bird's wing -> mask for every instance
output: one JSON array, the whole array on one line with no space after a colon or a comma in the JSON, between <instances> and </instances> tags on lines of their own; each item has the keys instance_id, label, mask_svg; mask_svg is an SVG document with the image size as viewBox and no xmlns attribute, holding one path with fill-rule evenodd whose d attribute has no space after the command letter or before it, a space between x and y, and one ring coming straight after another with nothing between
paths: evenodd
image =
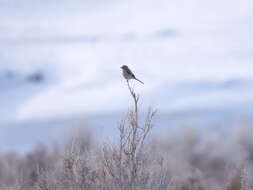
<instances>
[{"instance_id":1,"label":"bird's wing","mask_svg":"<svg viewBox=\"0 0 253 190\"><path fill-rule=\"evenodd\" d=\"M128 69L127 67L126 72L134 78L135 78L135 76L129 68Z\"/></svg>"}]
</instances>

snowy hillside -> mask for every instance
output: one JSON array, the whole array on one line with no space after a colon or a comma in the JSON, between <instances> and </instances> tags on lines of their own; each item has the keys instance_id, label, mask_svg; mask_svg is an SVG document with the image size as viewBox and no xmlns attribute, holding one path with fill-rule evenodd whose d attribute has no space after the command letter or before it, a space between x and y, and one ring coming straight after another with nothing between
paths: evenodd
<instances>
[{"instance_id":1,"label":"snowy hillside","mask_svg":"<svg viewBox=\"0 0 253 190\"><path fill-rule=\"evenodd\" d=\"M143 108L150 105L159 108L159 113L178 113L194 110L219 110L233 112L252 112L253 98L253 90L252 86L253 78L253 26L252 22L253 14L253 3L249 0L243 0L239 2L235 0L178 0L156 0L128 0L114 1L92 0L58 1L14 1L0 0L0 104L1 123L22 122L40 119L50 119L76 116L81 114L114 113L125 110L129 107L127 91L124 80L121 75L120 66L124 64L129 65L139 78L145 82L144 86L135 83L136 88L142 95Z\"/></svg>"},{"instance_id":2,"label":"snowy hillside","mask_svg":"<svg viewBox=\"0 0 253 190\"><path fill-rule=\"evenodd\" d=\"M109 112L124 109L127 97L124 82L120 75L120 65L127 63L146 84L138 87L150 104L163 105L162 111L173 111L178 108L185 109L197 107L222 106L241 103L252 103L252 91L251 87L252 75L253 46L252 39L253 26L251 22L253 14L251 2L246 0L240 2L236 1L202 1L198 0L186 1L146 1L142 0L134 1L92 1L55 2L28 1L22 4L1 0L1 7L1 58L1 75L8 75L8 71L14 73L16 79L3 79L0 84L3 91L0 100L4 106L0 109L5 111L8 106L11 114L15 109L15 118L21 119L84 112ZM46 81L33 85L22 82L22 76L30 74L34 72L43 72ZM4 97L9 96L9 101ZM9 95L14 93L13 97Z\"/></svg>"}]
</instances>

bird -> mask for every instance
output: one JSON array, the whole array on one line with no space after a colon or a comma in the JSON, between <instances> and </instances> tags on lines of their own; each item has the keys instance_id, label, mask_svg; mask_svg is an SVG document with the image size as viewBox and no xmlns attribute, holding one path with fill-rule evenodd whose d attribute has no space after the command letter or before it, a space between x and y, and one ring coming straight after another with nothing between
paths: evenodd
<instances>
[{"instance_id":1,"label":"bird","mask_svg":"<svg viewBox=\"0 0 253 190\"><path fill-rule=\"evenodd\" d=\"M141 80L137 79L133 73L128 67L127 65L124 65L120 67L122 69L122 73L124 77L127 81L128 83L128 80L133 79L137 80L138 81L143 84L144 84Z\"/></svg>"}]
</instances>

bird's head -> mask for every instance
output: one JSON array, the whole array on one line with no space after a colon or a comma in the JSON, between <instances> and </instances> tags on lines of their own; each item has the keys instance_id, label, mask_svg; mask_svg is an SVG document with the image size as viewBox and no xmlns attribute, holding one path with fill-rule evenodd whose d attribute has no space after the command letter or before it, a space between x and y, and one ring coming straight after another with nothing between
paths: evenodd
<instances>
[{"instance_id":1,"label":"bird's head","mask_svg":"<svg viewBox=\"0 0 253 190\"><path fill-rule=\"evenodd\" d=\"M124 65L119 68L123 69L125 69L129 68L125 65Z\"/></svg>"}]
</instances>

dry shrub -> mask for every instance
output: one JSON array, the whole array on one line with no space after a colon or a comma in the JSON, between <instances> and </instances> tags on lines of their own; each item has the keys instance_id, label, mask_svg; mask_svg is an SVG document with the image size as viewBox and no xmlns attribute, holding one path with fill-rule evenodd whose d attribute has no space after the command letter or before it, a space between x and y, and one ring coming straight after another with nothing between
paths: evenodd
<instances>
[{"instance_id":1,"label":"dry shrub","mask_svg":"<svg viewBox=\"0 0 253 190\"><path fill-rule=\"evenodd\" d=\"M107 142L101 144L94 140L92 135L88 130L84 129L78 130L68 139L64 145L53 149L42 145L38 146L36 149L25 155L20 155L17 153L8 153L0 157L0 190L102 190L196 190L253 190L253 161L252 157L253 153L252 129L239 128L241 130L223 133L215 131L211 132L210 130L206 133L200 133L192 127L175 134L171 134L155 137L149 141L146 140L153 126L153 119L155 111L149 110L143 123L140 123L138 105L139 97L128 84L129 90L134 101L134 107L128 113L126 117L118 124L119 136L118 141L114 143Z\"/></svg>"},{"instance_id":2,"label":"dry shrub","mask_svg":"<svg viewBox=\"0 0 253 190\"><path fill-rule=\"evenodd\" d=\"M62 149L53 149L43 146L38 146L35 150L28 154L23 156L16 153L10 153L0 157L0 190L31 190L35 189L40 190L61 190L68 189L72 190L87 189L123 190L130 189L175 190L238 190L251 190L253 186L252 168L253 164L249 157L244 157L244 160L236 160L230 159L238 155L228 154L224 154L223 148L228 148L227 146L223 147L220 142L216 143L210 142L206 143L202 138L206 139L204 134L199 135L192 132L187 135L183 134L164 138L155 139L144 144L141 150L133 148L129 137L127 141L122 140L123 135L117 143L103 143L99 145L92 140L83 144L76 139L72 141ZM250 151L241 144L237 146L235 152ZM127 126L127 120L123 126ZM137 150L135 153L129 151ZM231 141L231 146L235 145Z\"/></svg>"},{"instance_id":3,"label":"dry shrub","mask_svg":"<svg viewBox=\"0 0 253 190\"><path fill-rule=\"evenodd\" d=\"M147 114L145 122L141 125L139 121L138 110L138 105L139 97L130 86L128 82L127 82L129 90L134 101L134 109L129 111L127 115L126 120L123 120L118 126L120 137L119 144L115 146L114 145L108 146L109 145L103 146L102 153L103 165L105 173L105 178L110 180L110 183L113 189L123 189L127 190L138 189L146 189L150 186L149 182L150 174L146 167L150 162L147 155L144 150L144 143L147 136L153 126L152 121L156 111L150 109Z\"/></svg>"}]
</instances>

